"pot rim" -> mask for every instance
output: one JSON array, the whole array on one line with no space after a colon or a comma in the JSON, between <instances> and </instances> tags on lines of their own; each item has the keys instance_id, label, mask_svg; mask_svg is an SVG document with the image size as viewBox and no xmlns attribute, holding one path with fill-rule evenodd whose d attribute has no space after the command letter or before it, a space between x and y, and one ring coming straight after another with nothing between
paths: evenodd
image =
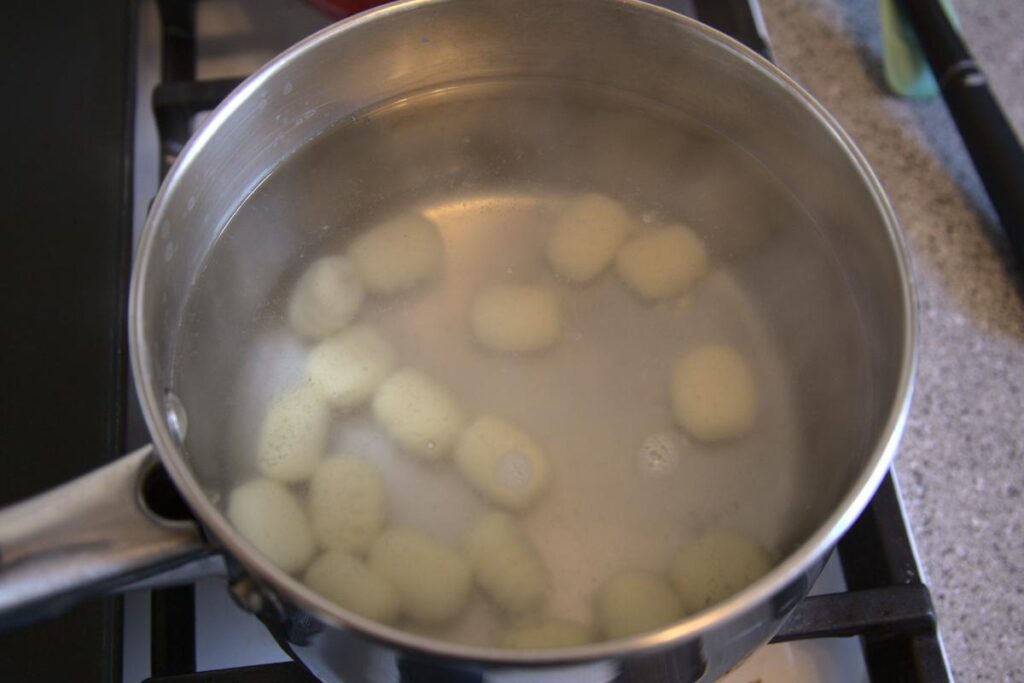
<instances>
[{"instance_id":1,"label":"pot rim","mask_svg":"<svg viewBox=\"0 0 1024 683\"><path fill-rule=\"evenodd\" d=\"M240 84L212 113L182 151L159 190L145 224L133 268L129 308L130 353L133 374L147 426L168 473L202 523L249 574L289 602L330 625L351 630L376 641L433 657L516 667L566 665L640 654L673 646L698 637L714 627L733 620L771 598L797 579L836 544L874 495L894 457L908 415L917 363L916 340L917 325L907 250L893 210L879 182L860 150L824 107L778 67L734 39L691 18L639 0L597 0L606 4L623 6L637 12L646 12L686 28L697 38L711 42L779 86L811 112L851 160L872 197L884 226L899 275L903 343L900 352L900 375L895 389L893 406L872 447L872 455L847 494L810 537L767 574L727 600L665 628L628 638L554 650L514 651L444 642L374 622L338 607L274 565L238 534L201 488L163 418L162 396L151 372L150 355L143 323L144 297L139 293L157 249L157 228L168 197L199 151L239 106L293 58L362 25L416 9L423 5L461 0L401 0L349 18L318 31L286 50Z\"/></svg>"}]
</instances>

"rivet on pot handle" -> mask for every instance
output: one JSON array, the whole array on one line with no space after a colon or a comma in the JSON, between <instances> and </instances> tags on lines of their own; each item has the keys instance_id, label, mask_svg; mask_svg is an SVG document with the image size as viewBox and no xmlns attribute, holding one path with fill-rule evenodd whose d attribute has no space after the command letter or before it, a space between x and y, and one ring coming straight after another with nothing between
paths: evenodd
<instances>
[{"instance_id":1,"label":"rivet on pot handle","mask_svg":"<svg viewBox=\"0 0 1024 683\"><path fill-rule=\"evenodd\" d=\"M86 598L212 553L196 523L189 519L167 519L152 511L141 494L146 475L158 464L152 446L146 446L108 465L54 489L0 511L0 631L53 616Z\"/></svg>"}]
</instances>

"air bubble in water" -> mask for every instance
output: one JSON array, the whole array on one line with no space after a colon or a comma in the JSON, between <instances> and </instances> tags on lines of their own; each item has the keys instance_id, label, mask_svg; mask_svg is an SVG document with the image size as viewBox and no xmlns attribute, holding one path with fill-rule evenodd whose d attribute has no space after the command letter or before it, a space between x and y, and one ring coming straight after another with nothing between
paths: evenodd
<instances>
[{"instance_id":1,"label":"air bubble in water","mask_svg":"<svg viewBox=\"0 0 1024 683\"><path fill-rule=\"evenodd\" d=\"M642 475L659 478L666 476L677 468L679 461L679 448L676 441L672 436L665 434L654 434L647 437L642 443L638 452L638 459Z\"/></svg>"}]
</instances>

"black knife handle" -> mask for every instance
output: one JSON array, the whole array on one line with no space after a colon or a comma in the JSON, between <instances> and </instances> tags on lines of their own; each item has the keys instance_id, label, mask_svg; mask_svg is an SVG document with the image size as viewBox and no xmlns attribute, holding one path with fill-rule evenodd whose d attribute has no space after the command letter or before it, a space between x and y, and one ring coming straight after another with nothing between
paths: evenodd
<instances>
[{"instance_id":1,"label":"black knife handle","mask_svg":"<svg viewBox=\"0 0 1024 683\"><path fill-rule=\"evenodd\" d=\"M923 51L940 86L943 97L1014 251L1019 267L1024 267L1024 149L995 97L990 90L985 77L937 0L897 0L917 34Z\"/></svg>"}]
</instances>

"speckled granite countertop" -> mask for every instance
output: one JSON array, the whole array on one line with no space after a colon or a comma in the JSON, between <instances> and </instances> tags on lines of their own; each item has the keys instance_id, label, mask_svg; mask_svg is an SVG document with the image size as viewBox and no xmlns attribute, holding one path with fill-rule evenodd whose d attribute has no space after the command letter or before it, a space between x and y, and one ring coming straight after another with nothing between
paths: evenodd
<instances>
[{"instance_id":1,"label":"speckled granite countertop","mask_svg":"<svg viewBox=\"0 0 1024 683\"><path fill-rule=\"evenodd\" d=\"M958 681L1024 681L1024 305L1013 285L1009 254L992 210L941 99L925 103L904 101L889 95L883 84L877 0L761 0L776 60L834 114L863 150L890 196L908 239L918 300L920 365L915 398L896 468L921 560L937 604L940 626L954 674ZM1024 1L1020 0L962 0L957 4L966 39L1019 132L1024 129Z\"/></svg>"}]
</instances>

